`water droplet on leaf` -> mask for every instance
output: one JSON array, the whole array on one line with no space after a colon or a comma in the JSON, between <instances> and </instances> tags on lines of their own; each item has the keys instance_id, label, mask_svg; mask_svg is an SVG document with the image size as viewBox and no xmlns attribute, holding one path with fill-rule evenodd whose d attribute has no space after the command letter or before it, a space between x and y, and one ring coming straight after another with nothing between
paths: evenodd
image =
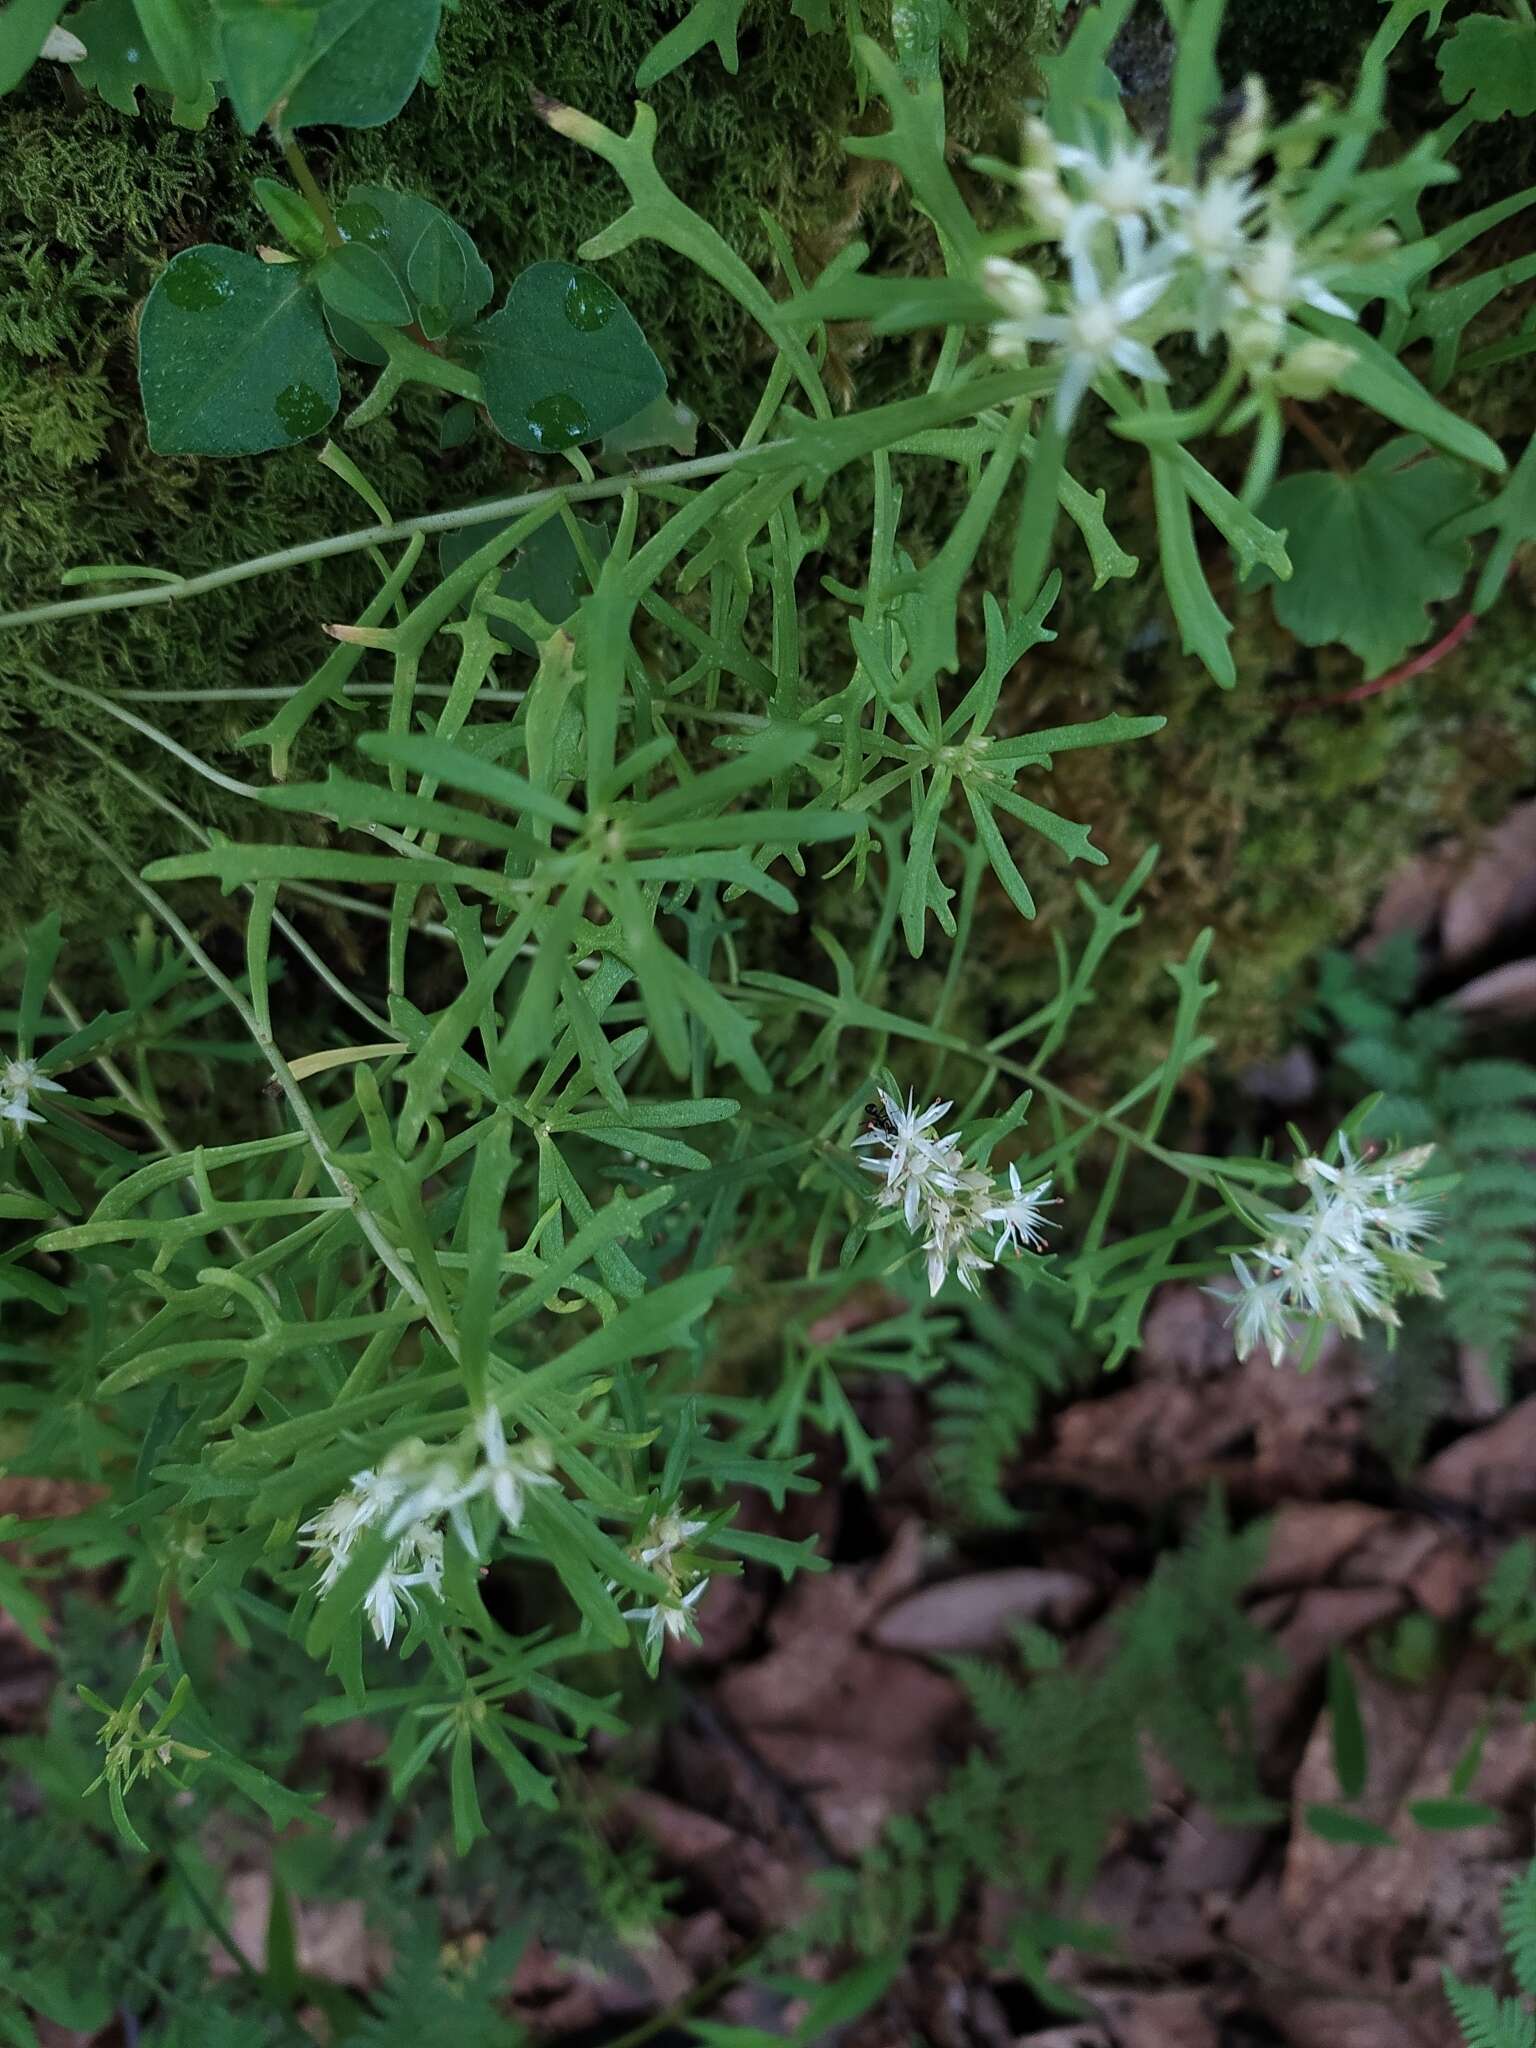
<instances>
[{"instance_id":1,"label":"water droplet on leaf","mask_svg":"<svg viewBox=\"0 0 1536 2048\"><path fill-rule=\"evenodd\" d=\"M583 404L567 393L551 393L528 409L526 431L537 447L556 449L573 445L591 434L591 419Z\"/></svg>"},{"instance_id":2,"label":"water droplet on leaf","mask_svg":"<svg viewBox=\"0 0 1536 2048\"><path fill-rule=\"evenodd\" d=\"M275 413L285 432L297 439L305 438L319 431L329 420L331 409L320 393L307 383L295 382L280 390L274 402Z\"/></svg>"},{"instance_id":3,"label":"water droplet on leaf","mask_svg":"<svg viewBox=\"0 0 1536 2048\"><path fill-rule=\"evenodd\" d=\"M566 288L563 303L566 318L572 326L583 332L595 332L607 324L620 303L616 295L602 280L590 275L578 275L571 278Z\"/></svg>"},{"instance_id":4,"label":"water droplet on leaf","mask_svg":"<svg viewBox=\"0 0 1536 2048\"><path fill-rule=\"evenodd\" d=\"M169 301L181 310L195 312L212 310L232 295L233 287L229 279L209 260L194 253L188 252L176 258L163 274L162 284Z\"/></svg>"},{"instance_id":5,"label":"water droplet on leaf","mask_svg":"<svg viewBox=\"0 0 1536 2048\"><path fill-rule=\"evenodd\" d=\"M388 224L382 212L367 201L350 201L337 209L335 218L339 229L347 240L360 242L370 247L381 247L388 244L390 237Z\"/></svg>"}]
</instances>

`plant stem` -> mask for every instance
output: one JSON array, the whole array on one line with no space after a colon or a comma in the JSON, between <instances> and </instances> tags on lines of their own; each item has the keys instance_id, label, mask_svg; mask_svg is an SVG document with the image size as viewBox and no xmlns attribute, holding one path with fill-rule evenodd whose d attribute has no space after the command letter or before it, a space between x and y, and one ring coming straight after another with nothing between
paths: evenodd
<instances>
[{"instance_id":1,"label":"plant stem","mask_svg":"<svg viewBox=\"0 0 1536 2048\"><path fill-rule=\"evenodd\" d=\"M1333 473L1347 479L1352 473L1339 446L1312 417L1305 407L1293 400L1285 400L1284 411L1289 423L1298 429L1323 458Z\"/></svg>"},{"instance_id":2,"label":"plant stem","mask_svg":"<svg viewBox=\"0 0 1536 2048\"><path fill-rule=\"evenodd\" d=\"M1367 700L1429 670L1450 653L1472 632L1478 622L1477 613L1467 612L1460 616L1441 638L1380 676L1334 695L1307 701L1289 708L1288 716Z\"/></svg>"},{"instance_id":3,"label":"plant stem","mask_svg":"<svg viewBox=\"0 0 1536 2048\"><path fill-rule=\"evenodd\" d=\"M351 1212L357 1227L398 1288L433 1329L449 1356L457 1363L460 1351L455 1331L436 1317L422 1286L364 1201L359 1188L333 1156L313 1111L271 1035L265 1030L236 986L224 975L170 905L88 826L80 826L84 837L121 873L130 887L141 897L235 1011L268 1063L319 1163Z\"/></svg>"},{"instance_id":4,"label":"plant stem","mask_svg":"<svg viewBox=\"0 0 1536 2048\"><path fill-rule=\"evenodd\" d=\"M506 520L548 504L585 501L720 475L743 463L770 457L787 449L790 443L780 440L581 483L567 483L464 507L406 518L299 544L222 568L130 590L50 603L0 615L0 629L176 602L314 561L330 559L408 539L417 534L442 533L495 520Z\"/></svg>"},{"instance_id":5,"label":"plant stem","mask_svg":"<svg viewBox=\"0 0 1536 2048\"><path fill-rule=\"evenodd\" d=\"M150 1132L167 1156L184 1157L184 1151L166 1125L109 1056L97 1055L93 1062L132 1113ZM57 981L49 983L49 994L55 1005L76 1031L84 1028L84 1019ZM236 1225L220 1225L220 1234L238 1259L244 1261L252 1256L251 1250ZM274 1284L265 1276L262 1283L270 1299L276 1302L279 1297Z\"/></svg>"},{"instance_id":6,"label":"plant stem","mask_svg":"<svg viewBox=\"0 0 1536 2048\"><path fill-rule=\"evenodd\" d=\"M339 228L327 198L315 177L295 136L284 134L279 137L285 163L299 188L320 221L328 244L333 249L343 246L346 239Z\"/></svg>"}]
</instances>

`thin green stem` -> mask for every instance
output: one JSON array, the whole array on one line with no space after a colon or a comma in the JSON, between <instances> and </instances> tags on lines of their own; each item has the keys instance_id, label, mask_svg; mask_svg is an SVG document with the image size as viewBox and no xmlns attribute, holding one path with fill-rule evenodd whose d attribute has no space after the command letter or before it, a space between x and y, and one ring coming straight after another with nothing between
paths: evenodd
<instances>
[{"instance_id":1,"label":"thin green stem","mask_svg":"<svg viewBox=\"0 0 1536 2048\"><path fill-rule=\"evenodd\" d=\"M266 1032L235 984L221 971L170 905L88 826L81 826L83 835L146 903L234 1010L267 1062L323 1170L344 1201L362 1235L397 1286L429 1324L451 1358L458 1363L459 1350L456 1333L436 1316L423 1288L363 1200L359 1189L335 1158L307 1100L270 1033Z\"/></svg>"},{"instance_id":2,"label":"thin green stem","mask_svg":"<svg viewBox=\"0 0 1536 2048\"><path fill-rule=\"evenodd\" d=\"M168 1156L181 1157L185 1152L164 1122L109 1056L97 1055L93 1062L134 1116L141 1122ZM50 996L55 1005L76 1031L84 1029L84 1019L55 978L49 985ZM220 1225L219 1234L242 1263L253 1255L242 1233L234 1225ZM277 1289L269 1279L263 1283L271 1301L278 1301Z\"/></svg>"},{"instance_id":3,"label":"thin green stem","mask_svg":"<svg viewBox=\"0 0 1536 2048\"><path fill-rule=\"evenodd\" d=\"M718 476L744 463L764 460L790 447L788 441L778 440L583 483L573 482L439 512L413 516L299 544L198 575L0 614L0 629L178 602L238 583L280 573L309 562L332 559L408 539L511 518L539 508L620 495L627 490L654 488Z\"/></svg>"},{"instance_id":4,"label":"thin green stem","mask_svg":"<svg viewBox=\"0 0 1536 2048\"><path fill-rule=\"evenodd\" d=\"M334 249L342 247L346 239L339 227L326 195L316 179L296 138L290 134L282 134L279 139L285 163L303 195L313 209L323 228L328 245Z\"/></svg>"},{"instance_id":5,"label":"thin green stem","mask_svg":"<svg viewBox=\"0 0 1536 2048\"><path fill-rule=\"evenodd\" d=\"M173 689L137 689L119 693L118 700L126 703L285 701L296 695L291 685ZM393 684L349 681L341 687L340 696L391 696ZM526 698L526 690L481 689L477 694L476 702L520 703ZM449 686L438 684L417 684L416 695L427 697L447 697Z\"/></svg>"},{"instance_id":6,"label":"thin green stem","mask_svg":"<svg viewBox=\"0 0 1536 2048\"><path fill-rule=\"evenodd\" d=\"M273 924L341 1001L375 1029L389 1036L393 1027L359 997L328 967L283 912L273 909ZM214 837L162 792L81 733L72 736L106 766L173 819L206 848L214 845ZM292 881L287 886L298 893L313 895L348 912L373 911L388 917L381 907L360 901L356 902L322 889ZM422 927L435 936L451 940L452 932L445 926ZM247 894L255 895L256 884L247 882L242 885Z\"/></svg>"}]
</instances>

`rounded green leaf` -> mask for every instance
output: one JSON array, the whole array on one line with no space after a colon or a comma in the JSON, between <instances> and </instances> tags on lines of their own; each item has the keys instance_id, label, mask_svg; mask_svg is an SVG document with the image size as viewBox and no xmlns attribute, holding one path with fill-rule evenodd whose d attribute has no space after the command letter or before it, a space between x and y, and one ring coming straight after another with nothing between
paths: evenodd
<instances>
[{"instance_id":1,"label":"rounded green leaf","mask_svg":"<svg viewBox=\"0 0 1536 2048\"><path fill-rule=\"evenodd\" d=\"M180 99L194 102L206 96L216 63L207 11L192 4L192 0L133 0L144 37L171 91Z\"/></svg>"},{"instance_id":2,"label":"rounded green leaf","mask_svg":"<svg viewBox=\"0 0 1536 2048\"><path fill-rule=\"evenodd\" d=\"M432 53L439 21L441 0L330 0L322 7L314 37L306 53L303 73L287 94L281 123L290 129L324 122L359 128L383 125L402 109Z\"/></svg>"},{"instance_id":3,"label":"rounded green leaf","mask_svg":"<svg viewBox=\"0 0 1536 2048\"><path fill-rule=\"evenodd\" d=\"M1446 539L1444 529L1476 502L1476 489L1465 469L1441 456L1424 457L1420 440L1401 436L1377 451L1359 471L1342 475L1329 471L1293 473L1274 487L1261 510L1264 519L1288 532L1293 568L1292 580L1274 586L1273 605L1279 623L1309 647L1341 642L1362 658L1368 677L1382 673L1431 632L1430 604L1455 595L1466 578L1470 557L1466 542ZM1253 582L1270 581L1262 571Z\"/></svg>"},{"instance_id":4,"label":"rounded green leaf","mask_svg":"<svg viewBox=\"0 0 1536 2048\"><path fill-rule=\"evenodd\" d=\"M1473 119L1490 122L1510 113L1524 119L1536 113L1536 27L1528 17L1509 17L1479 12L1463 19L1440 47L1436 59L1446 100L1454 104L1470 97Z\"/></svg>"},{"instance_id":5,"label":"rounded green leaf","mask_svg":"<svg viewBox=\"0 0 1536 2048\"><path fill-rule=\"evenodd\" d=\"M383 367L389 360L387 351L363 326L336 312L333 307L322 303L325 324L336 347L350 359L375 367Z\"/></svg>"},{"instance_id":6,"label":"rounded green leaf","mask_svg":"<svg viewBox=\"0 0 1536 2048\"><path fill-rule=\"evenodd\" d=\"M366 325L405 326L412 320L412 307L389 265L379 253L360 242L348 242L326 254L314 267L312 276L328 308L346 320Z\"/></svg>"},{"instance_id":7,"label":"rounded green leaf","mask_svg":"<svg viewBox=\"0 0 1536 2048\"><path fill-rule=\"evenodd\" d=\"M269 0L220 0L216 10L218 45L225 88L241 125L247 133L254 132L296 78L300 76L320 21L320 10L314 6L269 4Z\"/></svg>"},{"instance_id":8,"label":"rounded green leaf","mask_svg":"<svg viewBox=\"0 0 1536 2048\"><path fill-rule=\"evenodd\" d=\"M316 299L302 268L295 264L266 265L255 257L216 245L200 245L178 255L156 280L139 323L140 383L152 449L161 454L234 455L256 453L291 445L321 431L335 414L340 396L337 372Z\"/></svg>"},{"instance_id":9,"label":"rounded green leaf","mask_svg":"<svg viewBox=\"0 0 1536 2048\"><path fill-rule=\"evenodd\" d=\"M636 321L610 287L595 273L564 262L552 261L532 265L514 281L503 309L477 325L470 336L471 360L481 376L487 409L497 430L519 447L536 452L553 452L601 437L642 411L665 392L665 375Z\"/></svg>"},{"instance_id":10,"label":"rounded green leaf","mask_svg":"<svg viewBox=\"0 0 1536 2048\"><path fill-rule=\"evenodd\" d=\"M349 242L362 243L384 260L410 302L418 320L429 303L444 316L437 333L468 323L490 300L494 281L468 233L435 206L414 194L371 186L353 186L336 214L338 226ZM412 264L427 236L432 235L437 250L430 266L424 255L416 267L416 276L441 290L457 285L452 299L428 302L412 275ZM444 242L454 244L463 268L444 252Z\"/></svg>"}]
</instances>

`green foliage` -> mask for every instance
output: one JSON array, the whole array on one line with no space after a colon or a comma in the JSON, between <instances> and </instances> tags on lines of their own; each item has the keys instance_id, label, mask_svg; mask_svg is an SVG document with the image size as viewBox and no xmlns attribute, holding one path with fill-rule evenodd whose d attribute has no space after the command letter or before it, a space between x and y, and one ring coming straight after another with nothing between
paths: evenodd
<instances>
[{"instance_id":1,"label":"green foliage","mask_svg":"<svg viewBox=\"0 0 1536 2048\"><path fill-rule=\"evenodd\" d=\"M172 97L174 118L185 127L203 127L221 96L227 94L242 128L249 134L270 117L289 130L318 124L374 128L397 116L430 62L439 25L441 0L229 0L89 0L60 25L86 48L79 76L122 112L136 113L139 89ZM22 79L67 1L29 0L8 10L0 53L0 91L8 91Z\"/></svg>"},{"instance_id":2,"label":"green foliage","mask_svg":"<svg viewBox=\"0 0 1536 2048\"><path fill-rule=\"evenodd\" d=\"M637 325L611 288L593 273L554 261L532 265L516 278L499 313L476 320L494 286L466 231L424 200L371 187L354 188L328 223L298 194L263 180L262 205L296 250L293 258L264 261L210 244L181 252L165 269L149 295L139 329L140 380L151 444L158 453L251 454L292 445L323 430L336 414L341 392L330 337L352 358L381 365L382 376L354 420L370 419L411 379L484 406L486 417L510 442L534 452L553 452L603 438L663 396L665 377Z\"/></svg>"},{"instance_id":3,"label":"green foliage","mask_svg":"<svg viewBox=\"0 0 1536 2048\"><path fill-rule=\"evenodd\" d=\"M1469 101L1472 118L1486 122L1509 114L1524 118L1536 112L1536 26L1527 15L1478 14L1462 18L1436 55L1446 99L1453 103Z\"/></svg>"},{"instance_id":4,"label":"green foliage","mask_svg":"<svg viewBox=\"0 0 1536 2048\"><path fill-rule=\"evenodd\" d=\"M1514 2000L1502 1999L1485 1987L1463 1983L1450 1970L1444 1972L1445 1989L1467 2048L1532 2048L1536 2041L1536 2020Z\"/></svg>"},{"instance_id":5,"label":"green foliage","mask_svg":"<svg viewBox=\"0 0 1536 2048\"><path fill-rule=\"evenodd\" d=\"M1500 1654L1515 1658L1526 1658L1536 1647L1536 1542L1523 1537L1507 1547L1497 1560L1481 1592L1477 1630Z\"/></svg>"},{"instance_id":6,"label":"green foliage","mask_svg":"<svg viewBox=\"0 0 1536 2048\"><path fill-rule=\"evenodd\" d=\"M1532 1864L1506 1888L1502 1904L1501 1920L1508 1955L1520 1993L1529 1998L1536 1998L1536 1864Z\"/></svg>"},{"instance_id":7,"label":"green foliage","mask_svg":"<svg viewBox=\"0 0 1536 2048\"><path fill-rule=\"evenodd\" d=\"M1051 933L1055 984L1016 1008L974 995L1069 861L1112 865L1113 808L1062 786L1163 742L1164 715L1034 689L1072 593L1136 571L1064 454L1085 406L1151 477L1164 601L1184 646L1235 688L1233 632L1211 583L1291 567L1283 533L1256 514L1281 462L1286 402L1334 390L1440 453L1385 476L1419 521L1497 533L1484 572L1502 582L1523 502L1483 501L1471 472L1504 465L1496 441L1398 365L1393 349L1425 337L1448 375L1473 312L1422 287L1464 244L1418 224L1456 125L1373 167L1386 62L1412 11L1392 9L1347 108L1226 132L1213 56L1219 8L1183 22L1171 86L1166 222L1220 153L1232 176L1272 159L1262 226L1213 322L1190 252L1166 237L1169 278L1100 345L1068 293L1137 288L1128 232L1094 206L1073 146L1087 95L1109 91L1114 9L1085 8L1050 73L1045 153L1078 229L1008 212L1029 180L993 161L999 196L969 183L950 144L940 52L966 50L954 9L919 5L836 55L855 192L892 191L818 243L770 222L726 235L650 107L538 97L561 199L541 248L494 229L466 121L431 179L347 142L317 176L292 130L385 120L427 71L437 0L134 2L154 78L104 35L97 56L120 105L160 91L194 124L223 80L245 130L267 124L296 181L251 189L291 256L200 241L160 269L138 327L148 434L157 454L281 450L328 425L361 364L380 373L321 460L374 524L310 541L282 529L199 576L146 567L143 546L75 564L71 595L6 619L64 655L26 675L101 787L153 804L170 823L151 846L72 815L71 829L147 922L132 949L35 925L6 962L0 1101L0 1282L20 1317L3 1407L13 1470L99 1487L97 1503L56 1524L19 1526L24 1621L57 1575L110 1573L133 1644L77 1684L96 1731L71 1795L134 1856L155 1858L210 1808L315 1839L297 1729L371 1717L386 1731L377 1797L388 1813L426 1812L436 1866L497 1869L510 1836L578 1861L605 1917L632 1928L658 1909L647 1869L597 1857L574 1758L625 1733L672 1637L698 1637L711 1579L818 1569L814 1546L764 1532L747 1503L808 1489L808 1428L840 1446L845 1477L875 1488L880 1450L854 1397L871 1374L935 1383L942 1474L968 1515L1006 1521L1005 1466L1043 1391L1126 1358L1164 1278L1219 1274L1284 1169L1177 1149L1179 1097L1210 1050L1207 929L1169 957L1147 1057L1124 1087L1080 1085L1075 1034L1154 867L1140 846ZM1105 1670L1056 1669L1037 1638L1027 1685L976 1662L962 1671L990 1741L831 1903L858 1946L950 1924L973 1877L1007 1868L1033 1897L1086 1883L1111 1827L1145 1811L1148 1740L1211 1802L1253 1810L1244 1673L1267 1649L1238 1602L1264 1539L1212 1514L1126 1617ZM214 651L174 732L73 659L81 619L142 651L153 693L210 598ZM506 1954L456 1994L423 1940L354 2033L428 2032L450 1998L464 2039L488 2033ZM681 400L700 333L732 339L731 394L699 456ZM704 7L637 70L661 84L708 38L729 67L743 9ZM279 1871L261 1998L295 2001L290 1877ZM223 1707L234 1657L286 1674L269 1726ZM250 660L280 698L263 724L208 714ZM658 326L576 253L711 315ZM874 1969L826 1990L807 2027L837 2026L881 1993ZM1164 366L1220 336L1221 360L1203 395L1163 391ZM481 415L541 468L510 478L469 450ZM902 340L853 378L844 321ZM1482 1811L1459 1797L1421 1808L1422 1826L1469 1825ZM1042 243L1045 283L987 260ZM1216 435L1246 436L1247 473L1225 482ZM503 308L472 233L514 265ZM829 11L805 6L793 40L819 54ZM115 281L100 320L120 327L139 278ZM48 316L28 314L25 351L49 354ZM1196 509L1231 552L1213 573ZM393 505L499 493L395 519ZM1282 305L1257 335L1239 299ZM1337 1144L1307 1170L1355 1171Z\"/></svg>"},{"instance_id":8,"label":"green foliage","mask_svg":"<svg viewBox=\"0 0 1536 2048\"><path fill-rule=\"evenodd\" d=\"M1410 1144L1435 1143L1437 1166L1457 1175L1439 1240L1444 1325L1457 1341L1477 1347L1496 1376L1504 1375L1525 1322L1530 1300L1530 1239L1536 1228L1536 1174L1529 1161L1536 1068L1516 1059L1479 1057L1463 1048L1464 1024L1448 1007L1413 1008L1414 953L1405 940L1363 964L1337 954L1325 959L1318 987L1319 1009L1343 1036L1336 1053L1363 1084L1382 1092L1363 1129L1366 1134Z\"/></svg>"},{"instance_id":9,"label":"green foliage","mask_svg":"<svg viewBox=\"0 0 1536 2048\"><path fill-rule=\"evenodd\" d=\"M1145 1816L1149 1802L1143 1745L1152 1742L1206 1800L1237 1805L1256 1797L1246 1739L1246 1672L1273 1655L1268 1639L1241 1613L1241 1592L1262 1561L1268 1532L1261 1524L1236 1534L1214 1501L1184 1550L1161 1561L1153 1580L1120 1621L1115 1649L1092 1673L1046 1667L1021 1680L980 1658L951 1659L989 1740L971 1751L920 1817L897 1819L857 1870L827 1875L812 1937L840 1941L862 1953L903 1952L917 1939L949 1928L982 1880L1016 1894L1025 1912L1087 1886L1113 1828Z\"/></svg>"},{"instance_id":10,"label":"green foliage","mask_svg":"<svg viewBox=\"0 0 1536 2048\"><path fill-rule=\"evenodd\" d=\"M1264 504L1263 517L1288 533L1293 576L1273 589L1276 619L1307 646L1343 643L1361 658L1367 677L1381 673L1428 635L1431 604L1455 593L1465 580L1469 560L1465 542L1447 542L1443 529L1470 508L1475 494L1465 473L1443 457L1428 455L1422 442L1405 435L1386 443L1358 472L1340 475L1329 471L1295 473L1280 481Z\"/></svg>"},{"instance_id":11,"label":"green foliage","mask_svg":"<svg viewBox=\"0 0 1536 2048\"><path fill-rule=\"evenodd\" d=\"M1038 1424L1046 1397L1064 1392L1085 1351L1071 1330L1070 1303L1041 1285L1028 1286L1028 1271L1013 1282L1003 1304L983 1297L968 1305L966 1331L946 1349L951 1373L933 1388L934 1463L943 1493L965 1525L998 1530L1016 1527L1024 1519L1008 1500L1004 1488L1007 1464Z\"/></svg>"},{"instance_id":12,"label":"green foliage","mask_svg":"<svg viewBox=\"0 0 1536 2048\"><path fill-rule=\"evenodd\" d=\"M633 318L602 279L567 263L533 265L514 281L502 310L478 324L467 344L481 377L487 412L496 428L516 445L541 453L597 439L624 425L662 395L666 379Z\"/></svg>"},{"instance_id":13,"label":"green foliage","mask_svg":"<svg viewBox=\"0 0 1536 2048\"><path fill-rule=\"evenodd\" d=\"M340 385L320 314L297 266L269 266L241 253L208 244L179 254L151 292L140 326L141 378L150 443L159 453L236 455L260 452L305 438L325 427L339 404Z\"/></svg>"}]
</instances>

